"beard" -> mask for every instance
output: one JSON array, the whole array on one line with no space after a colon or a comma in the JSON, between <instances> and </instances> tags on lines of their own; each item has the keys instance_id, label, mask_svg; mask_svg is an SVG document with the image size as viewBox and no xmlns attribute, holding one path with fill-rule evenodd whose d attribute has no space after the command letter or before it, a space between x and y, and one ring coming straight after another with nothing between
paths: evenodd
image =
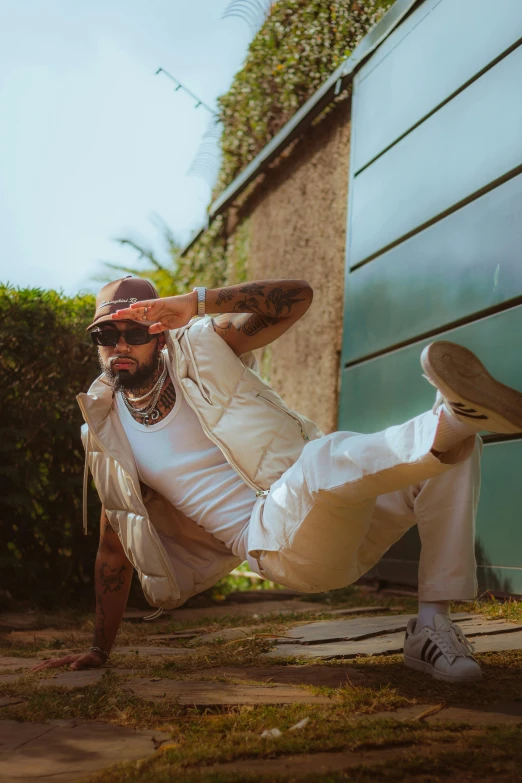
<instances>
[{"instance_id":1,"label":"beard","mask_svg":"<svg viewBox=\"0 0 522 783\"><path fill-rule=\"evenodd\" d=\"M151 358L149 362L139 363L136 362L136 369L133 371L123 369L114 371L112 365L115 359L105 363L99 354L99 361L101 369L108 381L112 389L116 392L124 390L133 392L137 392L152 381L159 366L159 351Z\"/></svg>"}]
</instances>

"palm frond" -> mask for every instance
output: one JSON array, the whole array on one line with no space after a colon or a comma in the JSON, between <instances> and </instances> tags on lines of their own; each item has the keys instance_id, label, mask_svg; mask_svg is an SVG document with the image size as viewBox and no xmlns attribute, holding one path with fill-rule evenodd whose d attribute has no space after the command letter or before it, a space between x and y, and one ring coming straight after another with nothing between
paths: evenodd
<instances>
[{"instance_id":1,"label":"palm frond","mask_svg":"<svg viewBox=\"0 0 522 783\"><path fill-rule=\"evenodd\" d=\"M155 287L160 296L173 295L183 293L185 286L178 273L178 261L181 245L168 225L159 215L154 214L152 220L153 224L161 234L162 242L165 247L165 261L159 259L154 250L131 237L120 237L115 239L121 246L125 246L137 253L135 265L103 261L103 270L94 276L93 280L98 283L107 283L115 278L115 272L120 276L128 274L149 280ZM144 260L145 264L139 263Z\"/></svg>"},{"instance_id":2,"label":"palm frond","mask_svg":"<svg viewBox=\"0 0 522 783\"><path fill-rule=\"evenodd\" d=\"M246 22L254 35L263 24L269 15L275 0L231 0L224 11L222 19L234 17L239 18Z\"/></svg>"}]
</instances>

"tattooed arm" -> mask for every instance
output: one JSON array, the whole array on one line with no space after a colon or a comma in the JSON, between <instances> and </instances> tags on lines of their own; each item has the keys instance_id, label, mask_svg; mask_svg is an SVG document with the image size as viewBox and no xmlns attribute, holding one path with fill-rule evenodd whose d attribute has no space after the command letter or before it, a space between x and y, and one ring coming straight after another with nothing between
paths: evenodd
<instances>
[{"instance_id":1,"label":"tattooed arm","mask_svg":"<svg viewBox=\"0 0 522 783\"><path fill-rule=\"evenodd\" d=\"M206 313L218 314L213 322L215 331L227 342L237 355L262 347L272 342L304 315L312 301L313 293L309 284L303 280L269 280L241 284L219 289L208 289L206 296ZM166 330L179 328L187 324L197 314L197 294L193 293L136 302L112 314L114 320L134 320L147 327L152 335Z\"/></svg>"},{"instance_id":2,"label":"tattooed arm","mask_svg":"<svg viewBox=\"0 0 522 783\"><path fill-rule=\"evenodd\" d=\"M132 567L127 558L117 535L112 528L102 506L100 533L100 540L95 567L96 611L93 644L109 653L116 636L126 605L132 577ZM41 669L57 667L67 665L74 670L104 666L105 657L90 650L86 653L74 654L49 660L35 666L32 670L37 671Z\"/></svg>"},{"instance_id":3,"label":"tattooed arm","mask_svg":"<svg viewBox=\"0 0 522 783\"><path fill-rule=\"evenodd\" d=\"M105 651L110 652L125 610L131 583L133 569L126 556L118 536L110 524L103 507L100 524L100 541L95 563L95 581L96 607L93 646L99 647Z\"/></svg>"},{"instance_id":4,"label":"tattooed arm","mask_svg":"<svg viewBox=\"0 0 522 783\"><path fill-rule=\"evenodd\" d=\"M225 288L207 290L206 312L219 313L213 320L214 330L227 342L237 355L265 346L279 337L301 318L311 305L313 292L309 284L303 280L275 280L247 283Z\"/></svg>"}]
</instances>

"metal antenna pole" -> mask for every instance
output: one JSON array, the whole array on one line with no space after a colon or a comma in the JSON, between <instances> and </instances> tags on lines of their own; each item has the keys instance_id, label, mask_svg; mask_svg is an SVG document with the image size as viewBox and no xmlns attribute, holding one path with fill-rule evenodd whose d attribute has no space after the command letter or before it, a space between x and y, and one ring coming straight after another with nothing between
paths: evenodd
<instances>
[{"instance_id":1,"label":"metal antenna pole","mask_svg":"<svg viewBox=\"0 0 522 783\"><path fill-rule=\"evenodd\" d=\"M176 84L175 92L181 89L193 99L197 102L195 108L202 106L210 113L214 116L218 116L217 112L215 111L207 104L190 90L168 72L164 69L160 67L156 72L157 76L161 71Z\"/></svg>"}]
</instances>

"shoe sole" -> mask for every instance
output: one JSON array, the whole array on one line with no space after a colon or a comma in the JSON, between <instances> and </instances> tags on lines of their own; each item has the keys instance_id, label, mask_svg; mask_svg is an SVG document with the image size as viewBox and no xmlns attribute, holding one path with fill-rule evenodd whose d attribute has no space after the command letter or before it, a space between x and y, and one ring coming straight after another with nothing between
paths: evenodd
<instances>
[{"instance_id":1,"label":"shoe sole","mask_svg":"<svg viewBox=\"0 0 522 783\"><path fill-rule=\"evenodd\" d=\"M492 377L474 353L460 345L445 341L438 341L426 346L421 355L421 364L425 373L434 383L448 401L463 402L473 405L479 413L483 413L488 416L489 421L485 421L483 429L500 434L514 434L522 431L522 394L516 390L501 383Z\"/></svg>"},{"instance_id":2,"label":"shoe sole","mask_svg":"<svg viewBox=\"0 0 522 783\"><path fill-rule=\"evenodd\" d=\"M482 678L482 674L480 671L476 674L465 677L446 674L435 669L431 664L404 655L404 663L407 667L430 674L433 678L447 682L455 683L464 682L471 682L480 681Z\"/></svg>"}]
</instances>

